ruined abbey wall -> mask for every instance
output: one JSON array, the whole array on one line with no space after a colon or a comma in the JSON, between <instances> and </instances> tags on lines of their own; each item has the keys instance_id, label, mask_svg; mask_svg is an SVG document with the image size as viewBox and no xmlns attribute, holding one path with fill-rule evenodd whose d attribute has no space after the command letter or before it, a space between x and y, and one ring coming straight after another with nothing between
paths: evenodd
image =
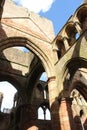
<instances>
[{"instance_id":1,"label":"ruined abbey wall","mask_svg":"<svg viewBox=\"0 0 87 130\"><path fill-rule=\"evenodd\" d=\"M14 104L9 114L0 111L0 129L3 130L75 130L79 129L80 130L87 129L87 68L87 4L86 2L79 7L77 9L68 20L60 31L55 38L53 26L51 21L36 14L20 6L15 5L11 0L1 0L0 4L1 8L0 16L1 20L0 25L0 81L7 81L11 83L18 90L14 97ZM45 72L47 76L47 80L43 81L41 79L41 75ZM29 52L18 50L18 47L22 47L26 48ZM43 113L43 117L42 120L39 116L39 108ZM49 113L49 120L47 114L47 110Z\"/></svg>"}]
</instances>

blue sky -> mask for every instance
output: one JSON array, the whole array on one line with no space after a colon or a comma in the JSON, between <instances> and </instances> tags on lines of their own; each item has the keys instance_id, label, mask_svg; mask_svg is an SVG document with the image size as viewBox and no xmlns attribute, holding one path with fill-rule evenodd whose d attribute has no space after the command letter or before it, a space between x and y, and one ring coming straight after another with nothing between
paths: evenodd
<instances>
[{"instance_id":1,"label":"blue sky","mask_svg":"<svg viewBox=\"0 0 87 130\"><path fill-rule=\"evenodd\" d=\"M80 0L55 0L55 1L51 7L50 10L49 10L46 12L42 12L42 11L39 13L40 15L45 17L51 20L52 20L54 26L55 34L57 34L66 22L68 19L75 11L82 3L84 1Z\"/></svg>"},{"instance_id":2,"label":"blue sky","mask_svg":"<svg viewBox=\"0 0 87 130\"><path fill-rule=\"evenodd\" d=\"M66 22L68 19L75 11L82 3L85 0L12 0L17 4L21 5L29 9L30 10L35 12L51 20L52 20L54 26L55 34L57 34Z\"/></svg>"}]
</instances>

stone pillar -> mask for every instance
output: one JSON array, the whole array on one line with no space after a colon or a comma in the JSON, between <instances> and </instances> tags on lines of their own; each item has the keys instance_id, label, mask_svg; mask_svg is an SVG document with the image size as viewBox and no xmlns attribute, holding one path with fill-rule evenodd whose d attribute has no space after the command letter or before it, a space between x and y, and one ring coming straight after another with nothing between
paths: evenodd
<instances>
[{"instance_id":1,"label":"stone pillar","mask_svg":"<svg viewBox=\"0 0 87 130\"><path fill-rule=\"evenodd\" d=\"M68 41L69 40L65 37L64 36L63 40L66 51L67 50L70 48Z\"/></svg>"},{"instance_id":2,"label":"stone pillar","mask_svg":"<svg viewBox=\"0 0 87 130\"><path fill-rule=\"evenodd\" d=\"M56 100L56 99L58 96L58 92L56 84L56 80L55 82L56 78L54 75L52 78L51 76L48 80L48 86L49 96L50 106L52 106L52 105Z\"/></svg>"},{"instance_id":3,"label":"stone pillar","mask_svg":"<svg viewBox=\"0 0 87 130\"><path fill-rule=\"evenodd\" d=\"M79 35L80 33L81 35L82 30L78 22L75 22L75 27Z\"/></svg>"},{"instance_id":4,"label":"stone pillar","mask_svg":"<svg viewBox=\"0 0 87 130\"><path fill-rule=\"evenodd\" d=\"M59 130L75 130L75 125L72 112L71 105L71 100L72 102L71 98L65 98L57 100L59 101L59 121L60 127L59 125Z\"/></svg>"},{"instance_id":5,"label":"stone pillar","mask_svg":"<svg viewBox=\"0 0 87 130\"><path fill-rule=\"evenodd\" d=\"M54 44L53 46L53 50L55 57L54 55L55 60L54 58L55 63L59 60L58 53L59 50L56 44Z\"/></svg>"},{"instance_id":6,"label":"stone pillar","mask_svg":"<svg viewBox=\"0 0 87 130\"><path fill-rule=\"evenodd\" d=\"M57 77L51 77L48 79L48 83L49 97L50 108L51 114L51 119L52 123L51 121L52 129L53 130L58 130L58 92L56 84L56 80L55 82L56 78Z\"/></svg>"}]
</instances>

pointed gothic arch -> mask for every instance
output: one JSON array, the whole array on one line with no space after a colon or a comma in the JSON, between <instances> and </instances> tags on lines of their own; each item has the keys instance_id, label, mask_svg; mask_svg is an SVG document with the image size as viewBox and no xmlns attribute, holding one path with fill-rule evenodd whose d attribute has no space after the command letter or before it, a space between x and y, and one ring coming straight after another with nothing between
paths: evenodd
<instances>
[{"instance_id":1,"label":"pointed gothic arch","mask_svg":"<svg viewBox=\"0 0 87 130\"><path fill-rule=\"evenodd\" d=\"M54 74L52 70L53 65L52 64L46 54L37 46L30 40L28 38L22 37L10 37L8 38L7 38L1 41L0 44L0 51L4 51L3 50L10 47L21 46L25 47L35 54L41 61L44 68L49 78L50 77L54 75Z\"/></svg>"}]
</instances>

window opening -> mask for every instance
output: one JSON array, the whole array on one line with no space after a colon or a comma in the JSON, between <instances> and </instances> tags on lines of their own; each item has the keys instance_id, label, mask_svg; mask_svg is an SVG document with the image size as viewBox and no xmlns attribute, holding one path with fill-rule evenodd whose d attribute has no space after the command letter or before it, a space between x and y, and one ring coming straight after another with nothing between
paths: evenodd
<instances>
[{"instance_id":1,"label":"window opening","mask_svg":"<svg viewBox=\"0 0 87 130\"><path fill-rule=\"evenodd\" d=\"M43 72L40 78L41 81L47 81L47 77L46 72Z\"/></svg>"},{"instance_id":2,"label":"window opening","mask_svg":"<svg viewBox=\"0 0 87 130\"><path fill-rule=\"evenodd\" d=\"M47 107L46 112L46 120L51 120L51 116L50 111Z\"/></svg>"},{"instance_id":3,"label":"window opening","mask_svg":"<svg viewBox=\"0 0 87 130\"><path fill-rule=\"evenodd\" d=\"M13 85L6 81L2 81L4 82L0 82L0 92L4 93L3 94L3 100L1 106L1 111L5 113L9 113L11 108L13 107L13 103L14 95L17 91L14 87Z\"/></svg>"},{"instance_id":4,"label":"window opening","mask_svg":"<svg viewBox=\"0 0 87 130\"><path fill-rule=\"evenodd\" d=\"M44 105L43 106L38 108L38 119L47 120L51 120L51 117L49 109Z\"/></svg>"},{"instance_id":5,"label":"window opening","mask_svg":"<svg viewBox=\"0 0 87 130\"><path fill-rule=\"evenodd\" d=\"M44 115L42 107L39 107L38 112L38 119L40 119L44 120Z\"/></svg>"},{"instance_id":6,"label":"window opening","mask_svg":"<svg viewBox=\"0 0 87 130\"><path fill-rule=\"evenodd\" d=\"M48 99L47 98L46 90L42 91L44 92L44 99Z\"/></svg>"},{"instance_id":7,"label":"window opening","mask_svg":"<svg viewBox=\"0 0 87 130\"><path fill-rule=\"evenodd\" d=\"M76 41L80 36L80 34L78 33L77 32L75 38L76 36Z\"/></svg>"}]
</instances>

